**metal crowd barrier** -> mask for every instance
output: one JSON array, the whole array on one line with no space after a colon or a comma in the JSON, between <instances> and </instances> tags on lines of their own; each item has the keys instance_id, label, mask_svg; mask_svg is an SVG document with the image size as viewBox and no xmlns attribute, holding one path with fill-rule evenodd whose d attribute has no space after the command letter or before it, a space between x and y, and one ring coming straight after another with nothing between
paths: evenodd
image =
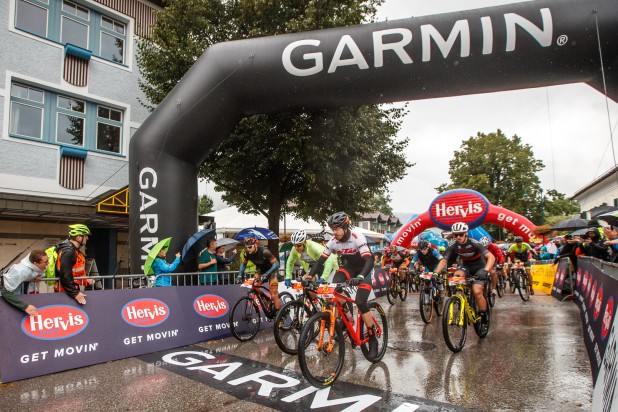
<instances>
[{"instance_id":1,"label":"metal crowd barrier","mask_svg":"<svg viewBox=\"0 0 618 412\"><path fill-rule=\"evenodd\" d=\"M154 287L157 278L167 276L172 277L172 286L200 286L199 279L201 275L217 275L213 280L211 286L218 286L222 285L235 284L238 275L238 271L223 271L210 273L204 272L176 273L163 274L155 276L146 276L142 274L114 275L78 277L73 279L77 281L92 280L93 282L89 286L80 285L80 289L84 291L93 290L105 290L132 289ZM33 291L29 285L28 291L22 289L22 293L54 293L53 283L60 281L56 276L55 278L43 278L39 283L30 282L35 285ZM253 275L256 271L245 271L245 278ZM285 272L279 271L280 276Z\"/></svg>"}]
</instances>

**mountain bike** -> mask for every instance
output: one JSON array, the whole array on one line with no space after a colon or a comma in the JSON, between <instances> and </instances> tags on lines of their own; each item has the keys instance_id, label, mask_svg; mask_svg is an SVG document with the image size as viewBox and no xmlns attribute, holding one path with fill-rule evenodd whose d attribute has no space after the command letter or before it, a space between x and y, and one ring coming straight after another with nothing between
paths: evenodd
<instances>
[{"instance_id":1,"label":"mountain bike","mask_svg":"<svg viewBox=\"0 0 618 412\"><path fill-rule=\"evenodd\" d=\"M462 350L466 342L468 324L472 324L478 336L482 339L487 335L491 318L489 305L487 305L487 329L482 328L480 315L478 311L475 297L472 294L472 290L471 286L474 278L457 277L449 278L449 286L454 287L454 295L447 300L442 317L442 325L445 342L451 351L458 352ZM487 282L485 282L484 288L487 289ZM484 292L483 298L487 298Z\"/></svg>"},{"instance_id":2,"label":"mountain bike","mask_svg":"<svg viewBox=\"0 0 618 412\"><path fill-rule=\"evenodd\" d=\"M498 279L496 287L497 289L498 295L500 298L504 297L504 296L506 292L506 282L502 272L503 267L500 265L496 265L496 271Z\"/></svg>"},{"instance_id":3,"label":"mountain bike","mask_svg":"<svg viewBox=\"0 0 618 412\"><path fill-rule=\"evenodd\" d=\"M419 302L421 317L424 323L429 324L432 320L434 309L438 316L442 316L442 309L444 300L443 295L438 289L441 284L443 279L437 274L430 272L419 274L421 283L420 286Z\"/></svg>"},{"instance_id":4,"label":"mountain bike","mask_svg":"<svg viewBox=\"0 0 618 412\"><path fill-rule=\"evenodd\" d=\"M378 355L374 358L369 358L369 336L366 331L366 326L358 309L355 328L353 317L341 316L345 305L354 304L354 300L345 294L351 292L348 282L336 284L323 284L318 289L318 295L328 301L323 311L312 316L305 324L301 332L298 354L300 367L304 376L314 387L321 388L331 386L336 380L343 369L345 358L345 339L349 338L352 348L360 347L362 352L366 359L373 363L379 362L383 357L387 349L388 333L388 327L385 313L381 306L375 302L368 303L375 327L373 331L375 336L378 340Z\"/></svg>"},{"instance_id":5,"label":"mountain bike","mask_svg":"<svg viewBox=\"0 0 618 412\"><path fill-rule=\"evenodd\" d=\"M277 311L275 307L268 288L268 282L265 287L259 278L251 278L244 281L240 286L247 289L247 296L241 297L233 306L229 316L230 329L233 336L241 342L248 341L254 338L258 332L261 324L260 309L269 321L275 318ZM294 299L292 295L288 292L279 292L279 298L282 305Z\"/></svg>"},{"instance_id":6,"label":"mountain bike","mask_svg":"<svg viewBox=\"0 0 618 412\"><path fill-rule=\"evenodd\" d=\"M295 291L299 293L297 298L283 305L274 318L274 324L273 331L275 340L280 349L287 354L296 355L298 352L298 344L302 328L307 321L312 315L321 311L325 302L316 296L316 286L308 279L300 281L292 280L292 286Z\"/></svg>"},{"instance_id":7,"label":"mountain bike","mask_svg":"<svg viewBox=\"0 0 618 412\"><path fill-rule=\"evenodd\" d=\"M528 281L528 277L526 271L524 263L519 262L512 265L511 272L513 272L514 285L518 290L520 296L523 301L528 301L530 298Z\"/></svg>"},{"instance_id":8,"label":"mountain bike","mask_svg":"<svg viewBox=\"0 0 618 412\"><path fill-rule=\"evenodd\" d=\"M408 288L407 279L401 280L399 279L398 270L397 268L389 268L389 281L387 291L387 298L390 304L392 305L396 303L398 297L403 301L405 301L407 297L408 293Z\"/></svg>"}]
</instances>

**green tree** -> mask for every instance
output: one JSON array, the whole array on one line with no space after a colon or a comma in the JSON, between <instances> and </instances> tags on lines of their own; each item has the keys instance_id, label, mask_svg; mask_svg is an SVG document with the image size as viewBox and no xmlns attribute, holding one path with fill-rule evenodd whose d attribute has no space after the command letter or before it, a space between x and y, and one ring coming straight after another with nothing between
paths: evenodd
<instances>
[{"instance_id":1,"label":"green tree","mask_svg":"<svg viewBox=\"0 0 618 412\"><path fill-rule=\"evenodd\" d=\"M537 173L544 168L543 162L535 158L531 145L522 143L521 138L515 135L509 139L499 128L496 132L486 134L479 132L462 143L460 151L456 151L453 158L449 163L450 184L443 184L436 189L440 192L457 188L466 188L478 191L487 197L490 202L521 214L538 224L548 216L557 215L568 215L577 211L577 205L555 190L550 190L543 196Z\"/></svg>"},{"instance_id":2,"label":"green tree","mask_svg":"<svg viewBox=\"0 0 618 412\"><path fill-rule=\"evenodd\" d=\"M199 199L198 208L198 214L201 215L211 212L213 210L214 202L211 198L206 195L202 195Z\"/></svg>"},{"instance_id":3,"label":"green tree","mask_svg":"<svg viewBox=\"0 0 618 412\"><path fill-rule=\"evenodd\" d=\"M379 194L370 200L370 208L374 211L378 211L384 214L391 216L393 215L393 211L391 205L390 207L391 198L389 194Z\"/></svg>"},{"instance_id":4,"label":"green tree","mask_svg":"<svg viewBox=\"0 0 618 412\"><path fill-rule=\"evenodd\" d=\"M282 210L302 218L312 217L320 222L336 210L344 210L354 216L373 210L372 199L387 195L383 182L400 179L410 165L402 153L408 142L395 140L405 108L383 108L377 105L325 110L299 110L283 113L257 115L244 118L229 137L211 153L199 172L199 176L215 183L215 189L223 193L223 200L238 207L242 212L266 215L270 228L277 233ZM235 1L171 0L161 13L152 37L140 43L138 62L144 80L139 84L152 106L159 103L207 47L221 41L304 31L357 24L374 19L376 8L384 0L341 0L336 2L320 0L241 0Z\"/></svg>"}]
</instances>

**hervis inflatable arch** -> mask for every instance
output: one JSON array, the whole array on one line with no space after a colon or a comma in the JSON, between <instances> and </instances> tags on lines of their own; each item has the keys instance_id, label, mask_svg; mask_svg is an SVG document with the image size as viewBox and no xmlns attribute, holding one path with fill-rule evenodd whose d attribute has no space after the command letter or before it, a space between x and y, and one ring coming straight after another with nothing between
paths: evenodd
<instances>
[{"instance_id":1,"label":"hervis inflatable arch","mask_svg":"<svg viewBox=\"0 0 618 412\"><path fill-rule=\"evenodd\" d=\"M580 82L584 82L615 100L618 93L615 64L618 57L618 8L613 0L546 0L533 1L459 12L324 30L222 43L209 48L136 132L131 141L129 155L131 272L139 273L150 249L158 239L173 236L171 250L178 250L197 227L197 171L208 155L228 135L243 116L301 108L331 108L349 105L372 104L491 92Z\"/></svg>"},{"instance_id":2,"label":"hervis inflatable arch","mask_svg":"<svg viewBox=\"0 0 618 412\"><path fill-rule=\"evenodd\" d=\"M472 229L484 223L490 223L495 224L521 237L528 242L534 235L535 225L526 218L505 208L491 204L485 196L478 192L467 189L455 189L444 192L434 199L426 212L420 214L402 226L393 237L391 244L408 248L413 238L421 233L426 229L436 227L448 231L455 222L464 222Z\"/></svg>"}]
</instances>

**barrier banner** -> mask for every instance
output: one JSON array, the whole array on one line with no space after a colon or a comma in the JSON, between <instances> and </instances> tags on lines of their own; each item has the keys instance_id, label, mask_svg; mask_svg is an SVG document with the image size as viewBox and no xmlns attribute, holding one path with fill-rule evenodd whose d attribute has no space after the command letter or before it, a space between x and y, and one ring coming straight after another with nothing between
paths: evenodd
<instances>
[{"instance_id":1,"label":"barrier banner","mask_svg":"<svg viewBox=\"0 0 618 412\"><path fill-rule=\"evenodd\" d=\"M591 258L579 258L578 263L578 268L576 273L574 293L574 300L580 308L580 312L585 345L589 356L593 378L595 385L604 358L610 330L613 324L616 307L616 299L613 295L618 291L618 280L601 270ZM608 270L613 269L608 266ZM615 347L611 350L615 352Z\"/></svg>"},{"instance_id":2,"label":"barrier banner","mask_svg":"<svg viewBox=\"0 0 618 412\"><path fill-rule=\"evenodd\" d=\"M567 258L561 258L556 268L553 285L551 292L552 296L559 300L563 300L563 289L565 285L565 278L570 283L568 279L570 275L570 260Z\"/></svg>"},{"instance_id":3,"label":"barrier banner","mask_svg":"<svg viewBox=\"0 0 618 412\"><path fill-rule=\"evenodd\" d=\"M63 293L38 294L25 297L28 303L38 307L38 316L31 317L0 299L0 323L3 329L0 335L0 378L4 383L13 381L184 346L192 344L231 336L228 321L231 308L239 298L247 294L248 290L237 285L172 287L97 291L87 291L87 304L82 306ZM374 296L385 295L389 275L383 270L377 269L374 274ZM261 329L272 328L272 324L262 315ZM280 291L287 288L280 282Z\"/></svg>"},{"instance_id":4,"label":"barrier banner","mask_svg":"<svg viewBox=\"0 0 618 412\"><path fill-rule=\"evenodd\" d=\"M532 282L533 289L540 292L544 293L548 295L552 293L552 288L554 281L555 274L558 266L548 263L542 264L538 264L534 263L531 268Z\"/></svg>"}]
</instances>

